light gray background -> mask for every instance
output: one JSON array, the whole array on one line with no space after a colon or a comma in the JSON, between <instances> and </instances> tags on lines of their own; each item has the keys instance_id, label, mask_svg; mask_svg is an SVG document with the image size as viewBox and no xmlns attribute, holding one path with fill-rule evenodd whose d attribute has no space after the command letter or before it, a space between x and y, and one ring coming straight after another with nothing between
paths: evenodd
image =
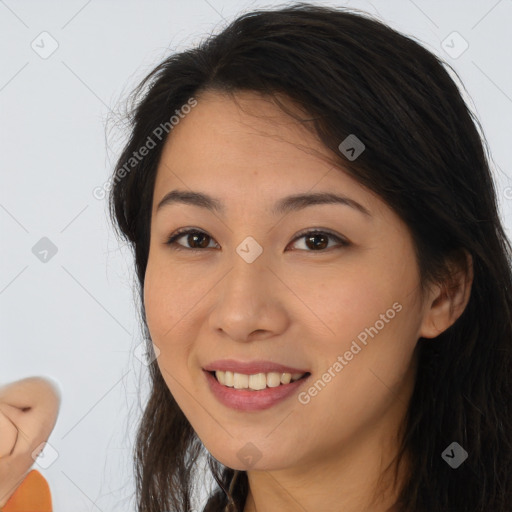
<instances>
[{"instance_id":1,"label":"light gray background","mask_svg":"<svg viewBox=\"0 0 512 512\"><path fill-rule=\"evenodd\" d=\"M111 109L119 111L120 101L153 66L170 53L196 44L204 35L222 29L237 13L282 2L215 0L126 1L74 0L66 2L0 0L0 134L1 154L0 195L1 256L0 275L0 385L26 376L43 375L55 379L62 391L62 409L44 456L53 463L46 468L33 464L51 484L55 512L134 510L131 456L134 430L139 416L138 393L144 401L147 369L134 355L134 349L141 342L134 299L131 255L125 246L121 248L107 221L106 200L97 200L91 191L108 180L124 134L114 128L106 142L106 122ZM434 1L418 0L354 1L317 3L332 5L347 5L371 12L394 28L413 36L453 66L469 91L469 102L481 121L492 154L501 212L509 234L512 226L512 179L511 121L512 107L511 35L512 0ZM45 236L57 247L57 253L42 263L31 250ZM461 49L461 39L446 38L456 30L470 46L456 59L441 47L445 39L455 52ZM32 43L41 52L51 50L51 44L59 44L56 52L44 59L31 48Z\"/></svg>"}]
</instances>

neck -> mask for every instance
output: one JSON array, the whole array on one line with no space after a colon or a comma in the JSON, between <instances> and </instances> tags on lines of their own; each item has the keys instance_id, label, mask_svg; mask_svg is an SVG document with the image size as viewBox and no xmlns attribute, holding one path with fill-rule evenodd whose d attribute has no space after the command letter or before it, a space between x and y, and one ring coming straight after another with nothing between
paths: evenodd
<instances>
[{"instance_id":1,"label":"neck","mask_svg":"<svg viewBox=\"0 0 512 512\"><path fill-rule=\"evenodd\" d=\"M394 480L400 435L397 435L397 425L391 422L386 426L386 417L382 417L382 425L371 424L348 442L346 440L328 453L315 454L315 458L302 461L299 467L271 470L248 471L249 491L243 512L268 512L278 510L286 512L321 510L351 512L393 512L395 503L408 472L409 460L406 456L399 467L396 482Z\"/></svg>"},{"instance_id":2,"label":"neck","mask_svg":"<svg viewBox=\"0 0 512 512\"><path fill-rule=\"evenodd\" d=\"M394 486L394 466L390 468L386 474L372 471L369 463L365 463L364 458L371 461L377 446L373 444L365 446L360 453L361 459L344 459L345 467L330 461L314 466L310 465L307 471L290 470L274 471L248 471L249 489L247 499L243 512L268 512L276 510L287 512L322 510L350 512L392 512L406 474L407 460L401 465L396 484ZM389 458L386 463L392 462Z\"/></svg>"}]
</instances>

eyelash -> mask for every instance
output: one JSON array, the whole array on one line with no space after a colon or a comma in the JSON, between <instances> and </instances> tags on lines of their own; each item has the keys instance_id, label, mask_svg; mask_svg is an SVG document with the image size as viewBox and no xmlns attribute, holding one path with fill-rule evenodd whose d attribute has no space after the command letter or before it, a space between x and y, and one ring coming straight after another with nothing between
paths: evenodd
<instances>
[{"instance_id":1,"label":"eyelash","mask_svg":"<svg viewBox=\"0 0 512 512\"><path fill-rule=\"evenodd\" d=\"M183 228L171 234L165 243L167 245L172 246L173 250L202 251L212 248L191 248L182 246L176 242L178 239L186 235L195 234L205 235L212 240L214 239L203 231L192 228ZM340 248L352 245L345 239L328 231L317 229L313 229L300 234L291 242L293 243L309 235L326 235L330 238L335 240L340 244ZM325 252L332 248L321 249L317 251L311 250L305 250L305 252Z\"/></svg>"}]
</instances>

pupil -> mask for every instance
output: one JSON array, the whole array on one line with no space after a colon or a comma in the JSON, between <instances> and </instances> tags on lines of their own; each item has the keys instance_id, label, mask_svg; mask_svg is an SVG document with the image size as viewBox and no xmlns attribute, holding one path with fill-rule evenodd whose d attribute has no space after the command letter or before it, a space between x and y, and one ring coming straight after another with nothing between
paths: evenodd
<instances>
[{"instance_id":1,"label":"pupil","mask_svg":"<svg viewBox=\"0 0 512 512\"><path fill-rule=\"evenodd\" d=\"M307 242L306 242L310 248L325 248L328 244L327 238L326 236L321 234L316 234L318 235L311 235L307 238ZM314 240L319 238L323 240L323 242L315 243ZM309 242L311 242L311 247L308 243Z\"/></svg>"},{"instance_id":2,"label":"pupil","mask_svg":"<svg viewBox=\"0 0 512 512\"><path fill-rule=\"evenodd\" d=\"M202 237L202 243L199 243L199 248L203 248L208 246L207 235L206 235L198 233L194 234L190 234L189 237L189 245L195 248L194 244L197 239L201 239ZM191 244L191 237L193 241Z\"/></svg>"},{"instance_id":3,"label":"pupil","mask_svg":"<svg viewBox=\"0 0 512 512\"><path fill-rule=\"evenodd\" d=\"M322 249L328 246L328 237L322 234L317 234L315 235L310 235L307 239L307 244L309 248ZM199 240L199 247L204 248L208 246L208 236L204 234L198 233L188 235L188 241L190 246L195 247L197 246L193 245ZM319 239L322 241L314 241Z\"/></svg>"}]
</instances>

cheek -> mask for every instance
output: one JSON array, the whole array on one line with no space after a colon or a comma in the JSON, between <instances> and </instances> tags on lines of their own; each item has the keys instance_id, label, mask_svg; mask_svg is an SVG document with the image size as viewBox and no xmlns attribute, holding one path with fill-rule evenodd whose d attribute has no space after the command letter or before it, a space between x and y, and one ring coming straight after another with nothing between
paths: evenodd
<instances>
[{"instance_id":1,"label":"cheek","mask_svg":"<svg viewBox=\"0 0 512 512\"><path fill-rule=\"evenodd\" d=\"M305 314L301 319L302 322L309 318L308 322L317 325L316 336L321 338L326 342L336 344L353 338L366 328L374 324L402 296L401 289L407 284L402 281L397 282L383 275L384 270L372 262L358 262L354 260L353 264L346 264L342 267L334 268L330 271L317 276L309 275L307 280L297 280L294 289L297 296L305 299L304 303L307 307Z\"/></svg>"},{"instance_id":2,"label":"cheek","mask_svg":"<svg viewBox=\"0 0 512 512\"><path fill-rule=\"evenodd\" d=\"M189 319L193 313L194 306L206 292L207 287L198 286L196 280L190 285L190 279L185 272L178 272L166 264L165 259L157 256L149 261L146 271L144 285L144 304L147 323L152 342L157 346L160 352L156 362L169 389L178 402L185 401L189 396L183 389L190 390L191 386L190 377L188 368L190 353L193 347L191 341L196 337Z\"/></svg>"},{"instance_id":3,"label":"cheek","mask_svg":"<svg viewBox=\"0 0 512 512\"><path fill-rule=\"evenodd\" d=\"M166 300L161 283L158 279L155 279L155 274L149 265L145 275L144 290L144 307L147 325L153 342L158 345L161 337L164 332L162 324L166 307Z\"/></svg>"},{"instance_id":4,"label":"cheek","mask_svg":"<svg viewBox=\"0 0 512 512\"><path fill-rule=\"evenodd\" d=\"M414 383L414 369L412 365L414 350L414 330L407 320L405 306L393 317L388 319L388 323L380 324L378 316L367 321L343 316L338 322L339 332L346 328L354 332L354 336L341 334L335 342L319 339L314 351L317 361L315 378L298 398L300 418L289 433L300 437L305 444L308 440L304 433L322 431L322 441L313 435L309 436L309 442L321 445L327 456L332 452L332 442L342 446L361 430L375 427L393 417L398 418L410 399L410 392ZM386 309L377 311L385 314Z\"/></svg>"},{"instance_id":5,"label":"cheek","mask_svg":"<svg viewBox=\"0 0 512 512\"><path fill-rule=\"evenodd\" d=\"M312 402L318 399L317 404L336 403L339 417L363 417L374 412L383 411L398 390L409 380L412 359L417 340L417 331L420 319L415 290L417 278L414 265L405 270L402 266L393 267L388 261L381 265L376 261L373 265L355 266L324 281L314 294L309 294L311 301L308 305L321 318L322 334L317 336L314 345L309 351L309 359L317 362L316 373L320 381L308 395ZM320 395L324 398L313 398Z\"/></svg>"},{"instance_id":6,"label":"cheek","mask_svg":"<svg viewBox=\"0 0 512 512\"><path fill-rule=\"evenodd\" d=\"M188 272L179 271L171 266L166 260L165 256L155 255L148 262L144 283L144 305L148 326L154 343L165 345L168 340L176 339L176 333L180 328L182 322L193 307L207 292L208 287Z\"/></svg>"}]
</instances>

